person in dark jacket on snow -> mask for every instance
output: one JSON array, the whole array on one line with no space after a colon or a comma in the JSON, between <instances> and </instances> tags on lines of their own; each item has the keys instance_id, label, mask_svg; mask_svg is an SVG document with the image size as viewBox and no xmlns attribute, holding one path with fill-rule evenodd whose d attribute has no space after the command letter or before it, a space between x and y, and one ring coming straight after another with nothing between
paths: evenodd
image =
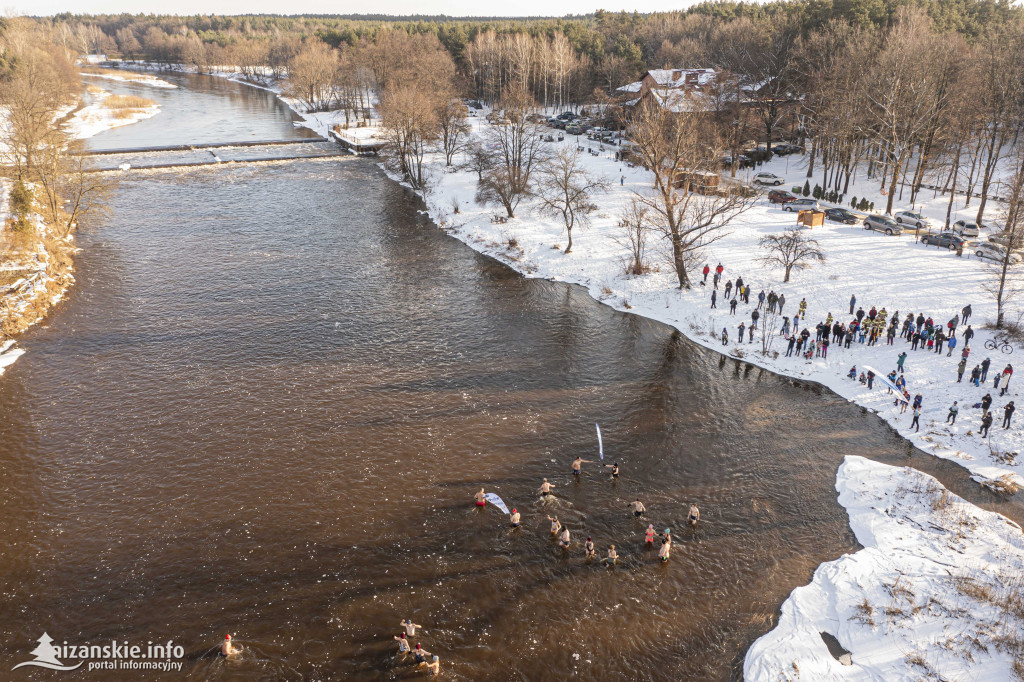
<instances>
[{"instance_id":1,"label":"person in dark jacket on snow","mask_svg":"<svg viewBox=\"0 0 1024 682\"><path fill-rule=\"evenodd\" d=\"M991 405L993 400L990 394L986 394L981 401L981 409L983 413L988 411Z\"/></svg>"},{"instance_id":2,"label":"person in dark jacket on snow","mask_svg":"<svg viewBox=\"0 0 1024 682\"><path fill-rule=\"evenodd\" d=\"M849 313L853 316L856 303L856 296L852 295L850 300L850 304Z\"/></svg>"},{"instance_id":3,"label":"person in dark jacket on snow","mask_svg":"<svg viewBox=\"0 0 1024 682\"><path fill-rule=\"evenodd\" d=\"M981 374L980 378L981 382L985 382L987 380L987 376L991 361L990 358L986 357L980 366L981 368Z\"/></svg>"},{"instance_id":4,"label":"person in dark jacket on snow","mask_svg":"<svg viewBox=\"0 0 1024 682\"><path fill-rule=\"evenodd\" d=\"M982 424L980 432L980 436L984 438L988 436L988 433L992 423L993 419L991 412L986 411L982 419Z\"/></svg>"},{"instance_id":5,"label":"person in dark jacket on snow","mask_svg":"<svg viewBox=\"0 0 1024 682\"><path fill-rule=\"evenodd\" d=\"M1003 429L1008 429L1009 428L1013 412L1015 411L1015 407L1013 401L1010 401L1004 408L1004 412Z\"/></svg>"}]
</instances>

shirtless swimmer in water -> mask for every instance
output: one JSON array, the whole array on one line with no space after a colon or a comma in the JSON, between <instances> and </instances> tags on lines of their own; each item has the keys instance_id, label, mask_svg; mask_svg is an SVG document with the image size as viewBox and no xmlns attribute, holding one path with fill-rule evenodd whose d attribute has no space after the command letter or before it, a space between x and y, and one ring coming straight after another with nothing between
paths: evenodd
<instances>
[{"instance_id":1,"label":"shirtless swimmer in water","mask_svg":"<svg viewBox=\"0 0 1024 682\"><path fill-rule=\"evenodd\" d=\"M231 635L227 634L222 644L221 651L221 656L230 656L239 654L241 652L241 648L233 645L231 641Z\"/></svg>"},{"instance_id":2,"label":"shirtless swimmer in water","mask_svg":"<svg viewBox=\"0 0 1024 682\"><path fill-rule=\"evenodd\" d=\"M539 489L539 492L542 497L551 495L551 488L557 487L552 483L551 485L545 477Z\"/></svg>"},{"instance_id":3,"label":"shirtless swimmer in water","mask_svg":"<svg viewBox=\"0 0 1024 682\"><path fill-rule=\"evenodd\" d=\"M581 457L577 457L572 463L573 475L578 478L582 472L582 463L594 463L593 461L582 459Z\"/></svg>"}]
</instances>

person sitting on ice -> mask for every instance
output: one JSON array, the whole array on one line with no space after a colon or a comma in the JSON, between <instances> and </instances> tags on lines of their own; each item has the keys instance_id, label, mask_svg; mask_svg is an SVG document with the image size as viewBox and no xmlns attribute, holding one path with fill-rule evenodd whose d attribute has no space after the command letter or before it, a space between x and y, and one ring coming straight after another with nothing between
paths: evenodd
<instances>
[{"instance_id":1,"label":"person sitting on ice","mask_svg":"<svg viewBox=\"0 0 1024 682\"><path fill-rule=\"evenodd\" d=\"M857 373L856 366L852 366L847 376L852 379L856 379L857 375Z\"/></svg>"},{"instance_id":2,"label":"person sitting on ice","mask_svg":"<svg viewBox=\"0 0 1024 682\"><path fill-rule=\"evenodd\" d=\"M867 383L867 378L865 373L861 371L859 378L860 383L866 385Z\"/></svg>"}]
</instances>

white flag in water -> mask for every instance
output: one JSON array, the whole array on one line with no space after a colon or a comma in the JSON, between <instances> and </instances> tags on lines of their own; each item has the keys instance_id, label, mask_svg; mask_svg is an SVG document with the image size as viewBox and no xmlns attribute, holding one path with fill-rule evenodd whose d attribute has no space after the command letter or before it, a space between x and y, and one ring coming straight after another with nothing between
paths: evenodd
<instances>
[{"instance_id":1,"label":"white flag in water","mask_svg":"<svg viewBox=\"0 0 1024 682\"><path fill-rule=\"evenodd\" d=\"M604 457L603 452L603 445L601 431L598 423L595 424L599 446L599 455L602 461Z\"/></svg>"},{"instance_id":2,"label":"white flag in water","mask_svg":"<svg viewBox=\"0 0 1024 682\"><path fill-rule=\"evenodd\" d=\"M485 499L493 505L500 509L503 513L508 514L510 513L507 507L501 498L497 494L493 493L485 493Z\"/></svg>"}]
</instances>

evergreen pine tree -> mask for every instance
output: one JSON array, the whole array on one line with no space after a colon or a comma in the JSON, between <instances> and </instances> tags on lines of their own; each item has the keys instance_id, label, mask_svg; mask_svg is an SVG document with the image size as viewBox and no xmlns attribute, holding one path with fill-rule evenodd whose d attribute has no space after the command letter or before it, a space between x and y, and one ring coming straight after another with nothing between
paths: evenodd
<instances>
[{"instance_id":1,"label":"evergreen pine tree","mask_svg":"<svg viewBox=\"0 0 1024 682\"><path fill-rule=\"evenodd\" d=\"M810 185L809 184L809 180L804 182L806 183L805 184L802 192L804 197L808 197L811 193Z\"/></svg>"},{"instance_id":2,"label":"evergreen pine tree","mask_svg":"<svg viewBox=\"0 0 1024 682\"><path fill-rule=\"evenodd\" d=\"M851 200L851 209L852 209L856 210L858 206L858 201L856 196L853 196Z\"/></svg>"}]
</instances>

